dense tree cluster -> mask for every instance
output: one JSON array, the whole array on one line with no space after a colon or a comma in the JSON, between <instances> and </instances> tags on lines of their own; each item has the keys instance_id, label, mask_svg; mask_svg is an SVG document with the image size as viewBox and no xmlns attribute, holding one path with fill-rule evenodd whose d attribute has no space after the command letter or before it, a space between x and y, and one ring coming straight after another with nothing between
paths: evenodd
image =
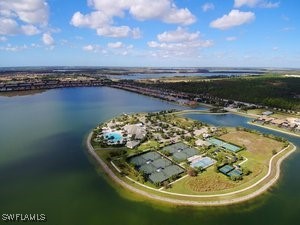
<instances>
[{"instance_id":1,"label":"dense tree cluster","mask_svg":"<svg viewBox=\"0 0 300 225\"><path fill-rule=\"evenodd\" d=\"M267 106L298 111L300 110L300 78L273 76L263 76L261 77L247 77L219 79L188 82L171 82L169 83L159 82L152 85L158 88L195 94L206 94L215 97L258 104L262 104Z\"/></svg>"}]
</instances>

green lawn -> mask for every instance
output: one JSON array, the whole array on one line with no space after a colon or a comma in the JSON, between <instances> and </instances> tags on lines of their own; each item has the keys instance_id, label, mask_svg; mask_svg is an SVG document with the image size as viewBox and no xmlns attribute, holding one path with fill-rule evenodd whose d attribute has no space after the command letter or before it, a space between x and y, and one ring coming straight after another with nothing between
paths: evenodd
<instances>
[{"instance_id":1,"label":"green lawn","mask_svg":"<svg viewBox=\"0 0 300 225\"><path fill-rule=\"evenodd\" d=\"M160 145L157 141L151 140L149 141L148 141L144 143L143 143L136 149L139 151L143 151L151 149L159 149Z\"/></svg>"},{"instance_id":2,"label":"green lawn","mask_svg":"<svg viewBox=\"0 0 300 225\"><path fill-rule=\"evenodd\" d=\"M242 131L232 131L220 137L224 140L241 146L245 146L248 150L241 151L239 154L248 159L242 166L248 168L251 172L249 176L244 176L242 181L233 181L224 175L215 171L213 166L208 169L196 177L188 177L175 183L169 191L173 192L189 194L204 194L223 193L240 189L256 182L267 174L269 162L273 155L272 150L280 151L283 148L284 144L269 138L264 137L260 135Z\"/></svg>"}]
</instances>

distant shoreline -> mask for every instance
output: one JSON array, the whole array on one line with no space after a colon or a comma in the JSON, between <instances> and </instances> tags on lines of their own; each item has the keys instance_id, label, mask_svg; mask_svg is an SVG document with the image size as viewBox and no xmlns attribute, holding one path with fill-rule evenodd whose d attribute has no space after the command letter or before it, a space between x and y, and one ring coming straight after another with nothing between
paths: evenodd
<instances>
[{"instance_id":1,"label":"distant shoreline","mask_svg":"<svg viewBox=\"0 0 300 225\"><path fill-rule=\"evenodd\" d=\"M286 134L291 135L296 137L300 137L300 135L299 135L295 133L293 133L286 131L274 128L267 126L261 125L256 123L250 122L247 123L249 124L260 127L271 130Z\"/></svg>"}]
</instances>

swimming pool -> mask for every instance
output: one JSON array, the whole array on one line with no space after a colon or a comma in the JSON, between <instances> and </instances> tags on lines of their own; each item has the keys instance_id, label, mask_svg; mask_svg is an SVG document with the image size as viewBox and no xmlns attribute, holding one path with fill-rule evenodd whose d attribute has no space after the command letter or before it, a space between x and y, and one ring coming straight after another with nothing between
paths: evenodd
<instances>
[{"instance_id":1,"label":"swimming pool","mask_svg":"<svg viewBox=\"0 0 300 225\"><path fill-rule=\"evenodd\" d=\"M108 140L106 141L110 144L115 144L122 143L123 139L123 137L121 133L119 132L108 132L103 135L105 140Z\"/></svg>"}]
</instances>

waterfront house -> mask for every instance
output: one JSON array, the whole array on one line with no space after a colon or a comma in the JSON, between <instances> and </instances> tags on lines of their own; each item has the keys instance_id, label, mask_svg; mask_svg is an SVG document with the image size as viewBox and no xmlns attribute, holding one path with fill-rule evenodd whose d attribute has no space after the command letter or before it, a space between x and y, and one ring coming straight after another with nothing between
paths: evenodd
<instances>
[{"instance_id":1,"label":"waterfront house","mask_svg":"<svg viewBox=\"0 0 300 225\"><path fill-rule=\"evenodd\" d=\"M262 115L269 116L273 114L274 113L270 111L266 111L262 113Z\"/></svg>"}]
</instances>

